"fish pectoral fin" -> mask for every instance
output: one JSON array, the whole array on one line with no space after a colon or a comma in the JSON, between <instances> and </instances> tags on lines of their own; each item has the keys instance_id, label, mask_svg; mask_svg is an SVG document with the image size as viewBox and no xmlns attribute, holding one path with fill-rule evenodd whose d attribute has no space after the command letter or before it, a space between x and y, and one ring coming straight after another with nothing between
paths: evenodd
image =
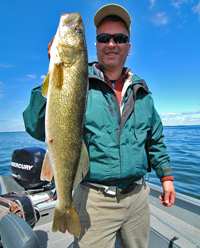
<instances>
[{"instance_id":1,"label":"fish pectoral fin","mask_svg":"<svg viewBox=\"0 0 200 248\"><path fill-rule=\"evenodd\" d=\"M45 97L47 97L48 92L49 80L49 70L48 72L43 83L42 90L42 95Z\"/></svg>"},{"instance_id":2,"label":"fish pectoral fin","mask_svg":"<svg viewBox=\"0 0 200 248\"><path fill-rule=\"evenodd\" d=\"M62 87L63 83L63 70L62 63L58 63L60 64L54 64L54 68L53 69L51 81L55 86L59 88Z\"/></svg>"},{"instance_id":3,"label":"fish pectoral fin","mask_svg":"<svg viewBox=\"0 0 200 248\"><path fill-rule=\"evenodd\" d=\"M54 64L54 67L52 72L51 73L51 81L55 86L59 88L62 87L63 83L63 72L62 63L57 63L59 64ZM43 83L42 89L42 93L43 97L47 97L48 93L49 84L50 78L50 73L48 70L48 72Z\"/></svg>"},{"instance_id":4,"label":"fish pectoral fin","mask_svg":"<svg viewBox=\"0 0 200 248\"><path fill-rule=\"evenodd\" d=\"M78 166L74 181L73 187L73 191L75 189L82 180L88 171L90 162L89 160L89 156L88 151L85 145L84 141L82 141L82 145L80 157Z\"/></svg>"},{"instance_id":5,"label":"fish pectoral fin","mask_svg":"<svg viewBox=\"0 0 200 248\"><path fill-rule=\"evenodd\" d=\"M43 161L42 169L41 173L40 178L42 181L51 181L53 177L53 170L51 164L49 154L47 149L44 160Z\"/></svg>"}]
</instances>

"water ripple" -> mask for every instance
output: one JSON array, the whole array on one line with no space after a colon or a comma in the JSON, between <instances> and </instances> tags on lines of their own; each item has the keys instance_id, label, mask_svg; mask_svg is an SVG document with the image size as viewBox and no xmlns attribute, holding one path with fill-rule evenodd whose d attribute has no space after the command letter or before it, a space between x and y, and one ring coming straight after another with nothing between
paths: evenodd
<instances>
[{"instance_id":1,"label":"water ripple","mask_svg":"<svg viewBox=\"0 0 200 248\"><path fill-rule=\"evenodd\" d=\"M179 126L177 127L164 127L165 141L167 148L171 161L171 165L173 173L175 179L174 183L176 191L196 198L200 200L200 126ZM15 149L20 149L24 147L31 147L35 146L40 147L46 149L46 146L44 142L41 142L34 139L25 132L14 132L12 133L0 133L0 174L5 175L10 174L11 158L12 154ZM160 186L161 184L154 171L150 175L149 181L156 184Z\"/></svg>"}]
</instances>

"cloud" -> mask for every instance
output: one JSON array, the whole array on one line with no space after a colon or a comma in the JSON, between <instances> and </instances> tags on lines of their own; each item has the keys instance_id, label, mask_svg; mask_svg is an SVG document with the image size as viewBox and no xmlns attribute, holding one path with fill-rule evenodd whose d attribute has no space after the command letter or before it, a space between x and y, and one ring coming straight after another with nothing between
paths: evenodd
<instances>
[{"instance_id":1,"label":"cloud","mask_svg":"<svg viewBox=\"0 0 200 248\"><path fill-rule=\"evenodd\" d=\"M192 10L194 13L198 13L199 17L200 20L200 1L197 5L192 8Z\"/></svg>"},{"instance_id":2,"label":"cloud","mask_svg":"<svg viewBox=\"0 0 200 248\"><path fill-rule=\"evenodd\" d=\"M149 9L152 9L154 6L156 2L156 0L150 0L150 5Z\"/></svg>"},{"instance_id":3,"label":"cloud","mask_svg":"<svg viewBox=\"0 0 200 248\"><path fill-rule=\"evenodd\" d=\"M160 116L164 126L183 125L200 125L200 111L198 110L196 111L192 111L182 112L181 114L173 113L164 113L160 114Z\"/></svg>"},{"instance_id":4,"label":"cloud","mask_svg":"<svg viewBox=\"0 0 200 248\"><path fill-rule=\"evenodd\" d=\"M27 74L28 77L32 78L36 78L36 75L34 74Z\"/></svg>"},{"instance_id":5,"label":"cloud","mask_svg":"<svg viewBox=\"0 0 200 248\"><path fill-rule=\"evenodd\" d=\"M46 75L42 75L41 74L40 79L45 79Z\"/></svg>"},{"instance_id":6,"label":"cloud","mask_svg":"<svg viewBox=\"0 0 200 248\"><path fill-rule=\"evenodd\" d=\"M161 12L163 13L158 13L153 19L153 23L158 26L163 25L165 25L169 22L168 17L167 17L165 12Z\"/></svg>"},{"instance_id":7,"label":"cloud","mask_svg":"<svg viewBox=\"0 0 200 248\"><path fill-rule=\"evenodd\" d=\"M14 66L10 64L6 64L2 63L1 65L0 63L0 67L9 68Z\"/></svg>"},{"instance_id":8,"label":"cloud","mask_svg":"<svg viewBox=\"0 0 200 248\"><path fill-rule=\"evenodd\" d=\"M200 110L195 110L197 111L191 111L183 112L182 115L187 115L196 114L200 114Z\"/></svg>"},{"instance_id":9,"label":"cloud","mask_svg":"<svg viewBox=\"0 0 200 248\"><path fill-rule=\"evenodd\" d=\"M171 6L175 6L174 7L179 9L181 4L186 3L189 1L187 0L179 0L177 1L173 1L171 4Z\"/></svg>"},{"instance_id":10,"label":"cloud","mask_svg":"<svg viewBox=\"0 0 200 248\"><path fill-rule=\"evenodd\" d=\"M94 55L89 55L88 57L90 61L97 61L97 57L96 54Z\"/></svg>"},{"instance_id":11,"label":"cloud","mask_svg":"<svg viewBox=\"0 0 200 248\"><path fill-rule=\"evenodd\" d=\"M159 115L164 118L167 117L173 117L178 115L175 113L163 113Z\"/></svg>"},{"instance_id":12,"label":"cloud","mask_svg":"<svg viewBox=\"0 0 200 248\"><path fill-rule=\"evenodd\" d=\"M0 132L12 132L25 131L24 124L22 119L11 119L5 120L1 119L0 122L4 125L0 125Z\"/></svg>"}]
</instances>

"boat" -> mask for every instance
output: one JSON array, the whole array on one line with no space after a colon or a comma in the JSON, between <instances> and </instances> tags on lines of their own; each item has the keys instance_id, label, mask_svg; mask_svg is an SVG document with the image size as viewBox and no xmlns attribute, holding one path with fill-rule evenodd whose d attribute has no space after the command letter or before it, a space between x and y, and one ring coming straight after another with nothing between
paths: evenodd
<instances>
[{"instance_id":1,"label":"boat","mask_svg":"<svg viewBox=\"0 0 200 248\"><path fill-rule=\"evenodd\" d=\"M56 190L52 183L46 184L36 188L28 189L21 186L12 175L4 177L0 176L0 180L1 190L0 194L4 194L8 192L13 191L26 194L30 196L35 207L40 216L34 227L32 228L21 218L18 216L10 213L3 217L0 222L0 230L2 245L8 248L20 247L23 248L53 248L57 247L62 248L73 248L73 243L74 237L67 232L65 234L58 232L52 232L52 223L55 205L56 205ZM149 200L151 215L151 224L148 248L195 248L200 247L200 200L178 193L177 192L175 204L169 208L163 206L158 198L161 193L163 188L147 182L150 189ZM120 240L116 238L115 248L121 248Z\"/></svg>"}]
</instances>

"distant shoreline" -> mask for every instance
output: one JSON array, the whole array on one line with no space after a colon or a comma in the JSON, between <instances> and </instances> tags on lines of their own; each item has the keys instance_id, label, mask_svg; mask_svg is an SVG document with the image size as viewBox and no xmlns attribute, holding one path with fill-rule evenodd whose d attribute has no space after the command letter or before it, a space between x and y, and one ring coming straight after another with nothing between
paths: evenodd
<instances>
[{"instance_id":1,"label":"distant shoreline","mask_svg":"<svg viewBox=\"0 0 200 248\"><path fill-rule=\"evenodd\" d=\"M200 127L200 125L167 125L162 127L165 127L163 128L168 127ZM0 131L0 133L17 133L22 132L23 133L27 131L3 131L5 132Z\"/></svg>"},{"instance_id":2,"label":"distant shoreline","mask_svg":"<svg viewBox=\"0 0 200 248\"><path fill-rule=\"evenodd\" d=\"M162 126L165 127L200 127L200 125L165 125L167 126Z\"/></svg>"}]
</instances>

